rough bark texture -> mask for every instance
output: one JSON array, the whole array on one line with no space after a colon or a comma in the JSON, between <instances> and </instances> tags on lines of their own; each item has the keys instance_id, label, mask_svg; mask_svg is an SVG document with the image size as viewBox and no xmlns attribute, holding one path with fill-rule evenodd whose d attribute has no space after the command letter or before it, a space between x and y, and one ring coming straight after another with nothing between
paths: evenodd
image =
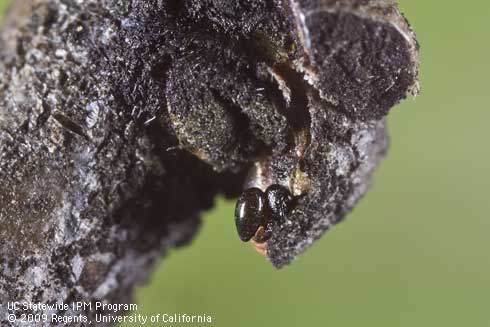
<instances>
[{"instance_id":1,"label":"rough bark texture","mask_svg":"<svg viewBox=\"0 0 490 327\"><path fill-rule=\"evenodd\" d=\"M368 188L371 174L387 149L384 115L409 92L417 92L417 45L412 31L391 0L296 0L286 1L154 0L34 0L29 5L18 4L10 11L0 42L0 302L23 300L43 303L99 300L122 303L130 300L134 285L144 280L154 261L170 248L188 243L197 231L201 212L212 205L214 197L221 192L234 197L244 188L253 185L263 189L276 182L289 188L299 199L288 220L274 225L272 238L267 244L267 256L277 268L289 263L334 224L342 220ZM5 307L0 307L1 326L10 324L3 320Z\"/></svg>"}]
</instances>

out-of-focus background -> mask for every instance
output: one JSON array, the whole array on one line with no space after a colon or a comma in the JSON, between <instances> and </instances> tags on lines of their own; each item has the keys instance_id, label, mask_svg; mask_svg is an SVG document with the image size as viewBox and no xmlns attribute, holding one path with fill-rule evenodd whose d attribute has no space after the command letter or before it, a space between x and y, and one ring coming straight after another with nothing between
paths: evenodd
<instances>
[{"instance_id":1,"label":"out-of-focus background","mask_svg":"<svg viewBox=\"0 0 490 327\"><path fill-rule=\"evenodd\" d=\"M171 313L208 314L215 318L211 326L372 326L437 326L490 326L490 35L490 1L474 0L463 4L457 1L402 0L398 3L416 30L421 46L420 77L423 94L415 100L408 99L390 113L391 150L377 172L374 187L345 222L335 227L321 240L289 267L278 271L237 238L233 221L234 203L219 200L216 209L206 214L202 230L192 246L172 252L153 274L148 284L138 290L137 299L141 314ZM0 10L5 7L7 0L0 0Z\"/></svg>"}]
</instances>

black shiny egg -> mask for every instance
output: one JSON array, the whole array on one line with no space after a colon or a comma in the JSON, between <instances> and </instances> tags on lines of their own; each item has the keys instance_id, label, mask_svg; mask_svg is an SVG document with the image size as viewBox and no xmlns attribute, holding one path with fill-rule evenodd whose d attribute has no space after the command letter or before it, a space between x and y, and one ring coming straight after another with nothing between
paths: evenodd
<instances>
[{"instance_id":1,"label":"black shiny egg","mask_svg":"<svg viewBox=\"0 0 490 327\"><path fill-rule=\"evenodd\" d=\"M289 190L282 186L277 184L275 184L268 187L266 191L267 205L271 212L271 218L275 220L280 222L285 220L289 214L292 208L293 204L293 197Z\"/></svg>"},{"instance_id":2,"label":"black shiny egg","mask_svg":"<svg viewBox=\"0 0 490 327\"><path fill-rule=\"evenodd\" d=\"M257 188L249 188L242 193L238 199L235 210L235 222L238 234L241 240L245 242L249 241L256 233L260 226L264 226L267 222L267 200L264 192Z\"/></svg>"}]
</instances>

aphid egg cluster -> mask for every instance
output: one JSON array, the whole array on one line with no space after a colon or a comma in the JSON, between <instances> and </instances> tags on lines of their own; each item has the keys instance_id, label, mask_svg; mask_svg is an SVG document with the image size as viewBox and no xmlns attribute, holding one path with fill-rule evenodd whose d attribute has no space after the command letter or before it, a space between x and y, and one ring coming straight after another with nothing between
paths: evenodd
<instances>
[{"instance_id":1,"label":"aphid egg cluster","mask_svg":"<svg viewBox=\"0 0 490 327\"><path fill-rule=\"evenodd\" d=\"M275 184L268 187L265 192L255 187L245 190L238 199L235 211L235 221L239 237L242 241L247 242L253 238L258 243L263 243L272 237L272 226L274 222L280 222L286 219L292 208L294 198L288 190L281 185Z\"/></svg>"}]
</instances>

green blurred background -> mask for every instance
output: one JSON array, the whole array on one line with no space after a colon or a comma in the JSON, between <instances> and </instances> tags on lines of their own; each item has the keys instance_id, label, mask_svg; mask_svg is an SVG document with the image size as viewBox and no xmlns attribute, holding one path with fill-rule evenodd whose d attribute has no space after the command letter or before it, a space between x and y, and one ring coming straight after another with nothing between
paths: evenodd
<instances>
[{"instance_id":1,"label":"green blurred background","mask_svg":"<svg viewBox=\"0 0 490 327\"><path fill-rule=\"evenodd\" d=\"M393 110L390 117L391 150L377 172L373 188L346 221L336 227L288 268L277 271L247 245L238 240L233 222L233 202L218 201L218 207L205 215L202 231L190 247L174 251L160 264L147 285L137 291L137 300L141 314L171 313L208 314L215 319L209 326L391 326L490 326L490 171L490 125L490 2L483 0L469 1L465 4L458 1L403 0L398 3L414 27L421 45L421 61L420 74L422 93L416 100L409 99ZM0 0L0 8L5 7L6 1Z\"/></svg>"}]
</instances>

